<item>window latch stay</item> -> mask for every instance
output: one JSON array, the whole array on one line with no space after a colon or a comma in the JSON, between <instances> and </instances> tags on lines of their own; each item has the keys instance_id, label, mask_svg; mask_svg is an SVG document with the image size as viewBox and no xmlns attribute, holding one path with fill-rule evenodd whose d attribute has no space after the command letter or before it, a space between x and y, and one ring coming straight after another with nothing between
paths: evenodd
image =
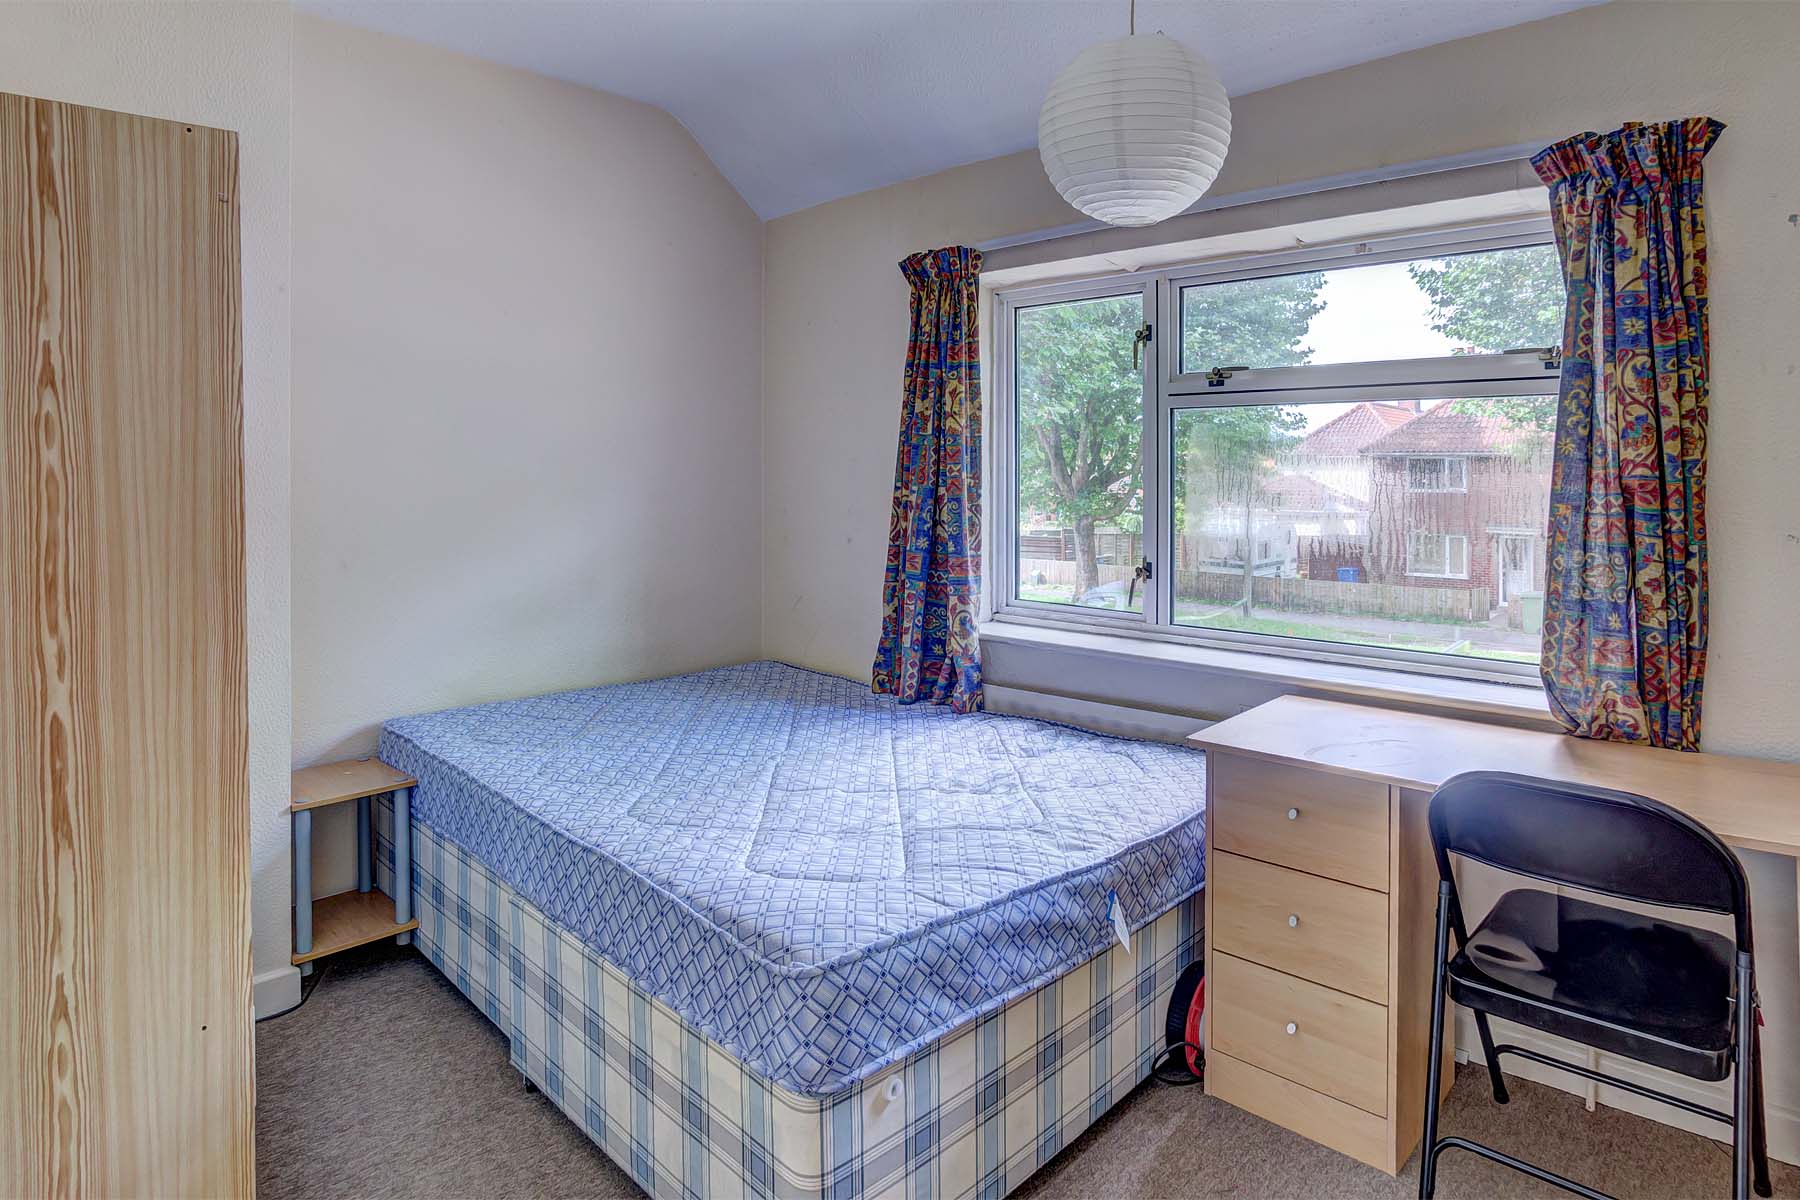
<instances>
[{"instance_id":1,"label":"window latch stay","mask_svg":"<svg viewBox=\"0 0 1800 1200\"><path fill-rule=\"evenodd\" d=\"M1145 322L1138 327L1134 334L1133 343L1133 370L1142 369L1142 353L1145 346L1152 340L1153 332L1153 327L1151 323Z\"/></svg>"},{"instance_id":2,"label":"window latch stay","mask_svg":"<svg viewBox=\"0 0 1800 1200\"><path fill-rule=\"evenodd\" d=\"M1506 349L1502 353L1511 354L1535 354L1541 361L1546 371L1560 371L1562 355L1560 346L1549 346L1547 347L1515 347Z\"/></svg>"},{"instance_id":3,"label":"window latch stay","mask_svg":"<svg viewBox=\"0 0 1800 1200\"><path fill-rule=\"evenodd\" d=\"M1150 581L1153 576L1153 563L1149 560L1144 558L1135 569L1128 590L1127 608L1135 602L1135 590L1140 581Z\"/></svg>"},{"instance_id":4,"label":"window latch stay","mask_svg":"<svg viewBox=\"0 0 1800 1200\"><path fill-rule=\"evenodd\" d=\"M1248 370L1246 365L1234 365L1232 366L1215 366L1206 373L1205 377L1208 387L1222 387L1232 374Z\"/></svg>"}]
</instances>

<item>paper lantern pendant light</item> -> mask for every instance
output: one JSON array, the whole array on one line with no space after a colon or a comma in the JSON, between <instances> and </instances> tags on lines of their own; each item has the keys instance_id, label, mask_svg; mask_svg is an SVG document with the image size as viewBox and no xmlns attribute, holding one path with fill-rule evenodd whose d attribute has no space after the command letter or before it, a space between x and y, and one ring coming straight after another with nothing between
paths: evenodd
<instances>
[{"instance_id":1,"label":"paper lantern pendant light","mask_svg":"<svg viewBox=\"0 0 1800 1200\"><path fill-rule=\"evenodd\" d=\"M1132 36L1088 47L1058 76L1040 112L1039 150L1046 173L1063 198L1080 211L1113 226L1147 226L1181 213L1208 190L1222 166L1230 140L1230 109L1227 95L1211 65L1175 40L1158 33Z\"/></svg>"}]
</instances>

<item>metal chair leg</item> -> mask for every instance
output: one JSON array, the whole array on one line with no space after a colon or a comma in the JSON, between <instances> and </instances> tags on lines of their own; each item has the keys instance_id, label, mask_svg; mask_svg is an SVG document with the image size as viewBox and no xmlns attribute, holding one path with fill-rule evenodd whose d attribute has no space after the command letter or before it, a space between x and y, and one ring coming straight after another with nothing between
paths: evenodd
<instances>
[{"instance_id":1,"label":"metal chair leg","mask_svg":"<svg viewBox=\"0 0 1800 1200\"><path fill-rule=\"evenodd\" d=\"M1733 1200L1748 1200L1752 1133L1754 1034L1755 1029L1753 978L1749 956L1740 949L1737 957L1736 982L1736 1020L1732 1156L1733 1160Z\"/></svg>"},{"instance_id":2,"label":"metal chair leg","mask_svg":"<svg viewBox=\"0 0 1800 1200\"><path fill-rule=\"evenodd\" d=\"M1752 1041L1750 1069L1752 1080L1752 1140L1751 1149L1754 1190L1759 1197L1772 1197L1772 1187L1769 1175L1763 1070L1759 1031L1753 1011L1752 1018Z\"/></svg>"},{"instance_id":3,"label":"metal chair leg","mask_svg":"<svg viewBox=\"0 0 1800 1200\"><path fill-rule=\"evenodd\" d=\"M1446 962L1448 947L1451 895L1451 883L1442 881L1439 888L1435 945L1431 1033L1428 1060L1428 1081L1421 1151L1419 1186L1419 1200L1431 1200L1435 1191L1435 1175L1438 1147L1438 1127L1446 998Z\"/></svg>"},{"instance_id":4,"label":"metal chair leg","mask_svg":"<svg viewBox=\"0 0 1800 1200\"><path fill-rule=\"evenodd\" d=\"M1488 1068L1493 1096L1496 1103L1505 1104L1509 1102L1509 1095L1504 1082L1491 1032L1487 1013L1477 1010L1474 1015L1480 1040Z\"/></svg>"}]
</instances>

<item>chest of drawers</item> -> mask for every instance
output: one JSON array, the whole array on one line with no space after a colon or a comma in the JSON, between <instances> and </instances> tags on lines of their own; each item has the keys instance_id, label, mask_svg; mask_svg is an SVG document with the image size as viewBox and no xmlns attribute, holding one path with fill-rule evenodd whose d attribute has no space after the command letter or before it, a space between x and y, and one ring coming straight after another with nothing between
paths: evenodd
<instances>
[{"instance_id":1,"label":"chest of drawers","mask_svg":"<svg viewBox=\"0 0 1800 1200\"><path fill-rule=\"evenodd\" d=\"M1207 1092L1384 1171L1396 1174L1411 1155L1420 1137L1426 1077L1436 874L1425 820L1429 793L1209 745L1207 871Z\"/></svg>"}]
</instances>

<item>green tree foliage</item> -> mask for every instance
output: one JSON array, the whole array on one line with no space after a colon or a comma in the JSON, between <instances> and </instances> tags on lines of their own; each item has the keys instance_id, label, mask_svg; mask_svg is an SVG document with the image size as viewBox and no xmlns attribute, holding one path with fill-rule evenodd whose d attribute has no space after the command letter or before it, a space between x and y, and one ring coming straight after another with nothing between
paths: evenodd
<instances>
[{"instance_id":1,"label":"green tree foliage","mask_svg":"<svg viewBox=\"0 0 1800 1200\"><path fill-rule=\"evenodd\" d=\"M1325 307L1319 296L1325 282L1322 272L1307 273L1186 288L1181 295L1183 370L1194 373L1227 366L1269 367L1298 365L1309 361L1310 349L1302 344L1313 317Z\"/></svg>"},{"instance_id":2,"label":"green tree foliage","mask_svg":"<svg viewBox=\"0 0 1800 1200\"><path fill-rule=\"evenodd\" d=\"M1564 310L1562 277L1555 250L1547 245L1413 262L1408 267L1410 276L1429 301L1431 328L1465 345L1473 352L1494 353L1514 348L1555 346L1561 341Z\"/></svg>"},{"instance_id":3,"label":"green tree foliage","mask_svg":"<svg viewBox=\"0 0 1800 1200\"><path fill-rule=\"evenodd\" d=\"M1555 250L1547 245L1412 263L1407 270L1430 303L1431 328L1463 344L1460 352L1495 353L1515 348L1557 346L1561 342L1565 301L1561 271ZM1554 407L1535 397L1497 397L1456 401L1457 411L1500 416L1525 433L1548 434L1554 430Z\"/></svg>"},{"instance_id":4,"label":"green tree foliage","mask_svg":"<svg viewBox=\"0 0 1800 1200\"><path fill-rule=\"evenodd\" d=\"M1079 598L1099 585L1095 530L1107 523L1135 529L1142 523L1142 376L1133 363L1133 338L1143 314L1137 295L1027 308L1018 313L1016 338L1021 507L1046 514L1074 530ZM1189 371L1224 365L1282 365L1306 362L1305 332L1320 306L1321 273L1188 290L1183 302L1184 364ZM1269 410L1241 409L1245 421L1270 423L1270 437L1280 432ZM1242 446L1255 446L1258 440L1246 429Z\"/></svg>"}]
</instances>

